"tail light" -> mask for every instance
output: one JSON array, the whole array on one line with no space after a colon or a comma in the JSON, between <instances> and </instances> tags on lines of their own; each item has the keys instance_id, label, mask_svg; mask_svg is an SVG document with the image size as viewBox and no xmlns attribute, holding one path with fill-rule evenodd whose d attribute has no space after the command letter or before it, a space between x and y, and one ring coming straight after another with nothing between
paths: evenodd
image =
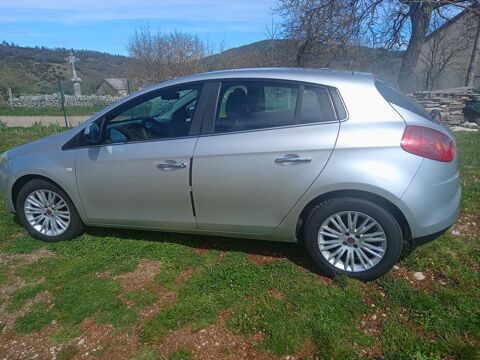
<instances>
[{"instance_id":1,"label":"tail light","mask_svg":"<svg viewBox=\"0 0 480 360\"><path fill-rule=\"evenodd\" d=\"M404 132L401 142L402 149L410 153L427 158L444 162L449 162L453 160L455 156L455 146L453 140L446 135L438 131L426 127L416 126L407 126Z\"/></svg>"}]
</instances>

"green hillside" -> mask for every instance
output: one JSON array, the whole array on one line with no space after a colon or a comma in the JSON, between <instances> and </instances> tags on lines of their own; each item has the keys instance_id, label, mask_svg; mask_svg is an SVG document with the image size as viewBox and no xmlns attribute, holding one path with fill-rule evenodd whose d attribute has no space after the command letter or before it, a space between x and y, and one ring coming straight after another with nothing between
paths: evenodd
<instances>
[{"instance_id":1,"label":"green hillside","mask_svg":"<svg viewBox=\"0 0 480 360\"><path fill-rule=\"evenodd\" d=\"M33 48L16 46L3 42L0 46L0 95L5 95L6 88L11 87L15 95L24 94L46 94L58 91L58 79L62 80L63 87L66 93L72 93L71 74L70 66L65 60L68 54L69 49L50 49L42 47ZM204 58L197 71L215 70L229 68L271 66L296 66L297 42L290 40L264 40L258 42L227 50L215 55ZM309 67L327 67L339 70L351 70L375 73L378 77L394 84L396 75L400 68L403 53L357 46L348 53L338 51L334 54L329 52L309 54L305 65ZM103 79L113 77L128 77L133 75L128 70L131 59L129 57L85 50L75 50L75 55L79 60L76 64L78 75L82 80L82 93L87 94L93 94Z\"/></svg>"},{"instance_id":2,"label":"green hillside","mask_svg":"<svg viewBox=\"0 0 480 360\"><path fill-rule=\"evenodd\" d=\"M68 54L68 49L50 49L42 47L29 48L29 47L12 46L3 42L0 46L0 91L4 92L6 87L11 87L15 94L33 94L52 93L58 90L57 79L61 79L67 94L72 92L72 87L68 80L72 77L70 66L65 60ZM128 57L86 50L75 50L75 56L80 59L76 65L78 75L82 80L82 91L86 94L93 93L102 80L109 77L126 77L126 69L129 61Z\"/></svg>"}]
</instances>

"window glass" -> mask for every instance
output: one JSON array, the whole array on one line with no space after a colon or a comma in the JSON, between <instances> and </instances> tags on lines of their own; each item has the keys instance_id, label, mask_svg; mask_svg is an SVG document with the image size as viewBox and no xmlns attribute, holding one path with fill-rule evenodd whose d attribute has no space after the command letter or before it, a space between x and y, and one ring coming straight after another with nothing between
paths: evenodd
<instances>
[{"instance_id":1,"label":"window glass","mask_svg":"<svg viewBox=\"0 0 480 360\"><path fill-rule=\"evenodd\" d=\"M154 97L132 106L107 120L105 131L105 141L108 143L114 143L169 138L189 136L192 121L202 86L191 86L186 88L174 88L166 89L158 93Z\"/></svg>"},{"instance_id":2,"label":"window glass","mask_svg":"<svg viewBox=\"0 0 480 360\"><path fill-rule=\"evenodd\" d=\"M384 98L390 103L398 106L412 112L429 120L433 121L433 119L429 113L420 105L412 100L411 100L405 95L396 90L385 83L377 80L375 83L377 89Z\"/></svg>"},{"instance_id":3,"label":"window glass","mask_svg":"<svg viewBox=\"0 0 480 360\"><path fill-rule=\"evenodd\" d=\"M300 123L304 124L309 123L329 121L337 120L330 100L329 94L326 89L306 86L304 89L302 100L302 105L300 113Z\"/></svg>"},{"instance_id":4,"label":"window glass","mask_svg":"<svg viewBox=\"0 0 480 360\"><path fill-rule=\"evenodd\" d=\"M294 124L295 114L295 109L298 93L298 86L289 84L258 82L247 82L230 82L222 84L215 123L215 133L240 131L285 126Z\"/></svg>"}]
</instances>

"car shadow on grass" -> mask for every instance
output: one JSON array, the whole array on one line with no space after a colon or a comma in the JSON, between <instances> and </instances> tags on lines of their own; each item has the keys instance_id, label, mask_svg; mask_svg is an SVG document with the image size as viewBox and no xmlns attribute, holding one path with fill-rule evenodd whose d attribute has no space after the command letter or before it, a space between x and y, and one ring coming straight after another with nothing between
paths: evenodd
<instances>
[{"instance_id":1,"label":"car shadow on grass","mask_svg":"<svg viewBox=\"0 0 480 360\"><path fill-rule=\"evenodd\" d=\"M193 251L202 252L213 250L225 252L240 252L252 257L254 263L256 258L267 257L272 261L283 259L287 259L307 271L319 274L326 277L313 263L301 243L288 243L240 238L221 237L217 236L192 234L169 233L165 232L127 229L109 228L87 227L85 231L87 235L103 238L115 237L116 239L147 241L177 244L183 245L192 248Z\"/></svg>"}]
</instances>

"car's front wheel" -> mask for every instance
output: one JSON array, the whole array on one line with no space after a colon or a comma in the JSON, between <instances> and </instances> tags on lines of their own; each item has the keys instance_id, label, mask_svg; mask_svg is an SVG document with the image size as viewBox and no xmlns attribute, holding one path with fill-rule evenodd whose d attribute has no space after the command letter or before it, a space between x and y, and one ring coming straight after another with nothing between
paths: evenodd
<instances>
[{"instance_id":1,"label":"car's front wheel","mask_svg":"<svg viewBox=\"0 0 480 360\"><path fill-rule=\"evenodd\" d=\"M26 183L21 189L17 197L16 206L18 216L21 222L27 229L31 236L44 241L51 242L71 239L81 234L84 226L73 203L65 192L57 186L47 181L40 179L35 179Z\"/></svg>"},{"instance_id":2,"label":"car's front wheel","mask_svg":"<svg viewBox=\"0 0 480 360\"><path fill-rule=\"evenodd\" d=\"M382 207L370 201L358 198L350 198L346 197L327 200L314 207L307 218L305 225L305 243L308 253L320 270L331 276L338 274L343 274L363 280L372 280L381 276L391 269L398 260L402 251L403 239L402 231L397 221L392 214Z\"/></svg>"}]
</instances>

